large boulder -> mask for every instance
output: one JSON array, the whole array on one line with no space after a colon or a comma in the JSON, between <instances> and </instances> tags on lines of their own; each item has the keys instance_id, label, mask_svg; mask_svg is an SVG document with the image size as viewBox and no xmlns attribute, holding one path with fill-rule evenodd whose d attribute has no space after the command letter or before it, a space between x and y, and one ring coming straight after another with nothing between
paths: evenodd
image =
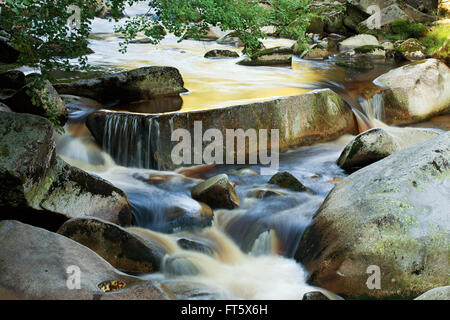
<instances>
[{"instance_id":1,"label":"large boulder","mask_svg":"<svg viewBox=\"0 0 450 320\"><path fill-rule=\"evenodd\" d=\"M377 31L380 29L385 30L389 30L393 22L400 20L404 20L412 22L430 22L434 21L434 17L431 15L425 14L405 3L398 1L387 7L381 8L380 15L379 25L373 25L375 21L374 17L371 17L361 22L359 26L358 25L358 30L363 31L361 30L369 31L367 30Z\"/></svg>"},{"instance_id":2,"label":"large boulder","mask_svg":"<svg viewBox=\"0 0 450 320\"><path fill-rule=\"evenodd\" d=\"M264 49L257 52L250 58L246 58L238 62L239 65L252 66L261 66L284 65L291 65L292 61L293 53L293 49L286 47L276 47L274 48Z\"/></svg>"},{"instance_id":3,"label":"large boulder","mask_svg":"<svg viewBox=\"0 0 450 320\"><path fill-rule=\"evenodd\" d=\"M6 112L0 112L0 219L11 219L24 221L31 224L45 227L53 230L58 228L65 220L74 217L89 215L96 216L120 224L129 225L132 221L131 209L127 196L119 189L99 177L93 176L77 168L72 167L57 157L55 151L55 143L53 137L53 128L47 119L37 116Z\"/></svg>"},{"instance_id":4,"label":"large boulder","mask_svg":"<svg viewBox=\"0 0 450 320\"><path fill-rule=\"evenodd\" d=\"M149 239L143 239L139 235L132 233L117 225L101 219L85 217L71 219L63 224L57 232L89 248L94 251L107 261L114 267L122 271L133 274L138 273L148 273L155 272L160 270L161 261L166 252L164 248L156 242Z\"/></svg>"},{"instance_id":5,"label":"large boulder","mask_svg":"<svg viewBox=\"0 0 450 320\"><path fill-rule=\"evenodd\" d=\"M126 195L123 191L117 188L107 181L97 176L92 175L82 170L65 163L63 160L58 158L56 166L56 174L50 187L40 203L40 208L53 212L59 213L71 218L75 217L94 216L121 225L130 225L132 222L132 217L130 204Z\"/></svg>"},{"instance_id":6,"label":"large boulder","mask_svg":"<svg viewBox=\"0 0 450 320\"><path fill-rule=\"evenodd\" d=\"M135 70L121 72L97 78L81 80L69 83L63 83L55 84L56 90L61 94L68 94L81 96L93 99L102 102L109 102L117 100L121 102L127 102L141 100L148 100L160 97L177 96L181 93L186 91L182 77L180 73L177 69L170 67L163 67L153 66L134 69Z\"/></svg>"},{"instance_id":7,"label":"large boulder","mask_svg":"<svg viewBox=\"0 0 450 320\"><path fill-rule=\"evenodd\" d=\"M361 168L380 160L392 154L397 151L405 148L411 145L433 137L439 134L435 131L426 129L404 128L386 127L388 128L374 128L360 134L351 141L344 149L337 161L338 166L349 171Z\"/></svg>"},{"instance_id":8,"label":"large boulder","mask_svg":"<svg viewBox=\"0 0 450 320\"><path fill-rule=\"evenodd\" d=\"M223 208L232 209L240 205L240 201L235 191L233 186L230 182L226 174L220 174L209 179L191 188L191 192L192 198L207 204L212 208Z\"/></svg>"},{"instance_id":9,"label":"large boulder","mask_svg":"<svg viewBox=\"0 0 450 320\"><path fill-rule=\"evenodd\" d=\"M397 152L390 156L352 174L337 185L330 193L314 217L312 223L303 234L296 253L295 258L304 265L309 272L309 282L347 298L414 298L430 289L448 284L448 248L450 221L448 217L448 211L450 164L450 133L448 132ZM380 281L377 285L377 276Z\"/></svg>"},{"instance_id":10,"label":"large boulder","mask_svg":"<svg viewBox=\"0 0 450 320\"><path fill-rule=\"evenodd\" d=\"M46 80L42 82L38 81L32 82L24 86L13 95L5 100L4 101L14 112L33 114L55 120L62 126L66 123L68 116L65 104L50 82Z\"/></svg>"},{"instance_id":11,"label":"large boulder","mask_svg":"<svg viewBox=\"0 0 450 320\"><path fill-rule=\"evenodd\" d=\"M61 235L15 221L0 221L0 239L2 246L0 253L0 299L28 299L67 300L130 299L168 299L167 295L159 285L149 280L142 280L138 278L126 275L114 269L111 265L90 249L72 240ZM80 278L79 288L75 287L78 283L74 280L77 275L78 270Z\"/></svg>"},{"instance_id":12,"label":"large boulder","mask_svg":"<svg viewBox=\"0 0 450 320\"><path fill-rule=\"evenodd\" d=\"M168 170L182 166L174 163L171 155L174 147L180 142L171 141L172 133L177 129L186 129L190 134L191 142L193 147L196 123L201 122L203 131L210 129L218 129L224 138L230 128L239 128L245 132L249 129L256 130L266 130L269 135L272 127L279 130L279 148L280 152L303 145L310 145L316 143L334 140L346 133L356 133L355 120L351 109L345 103L339 95L329 89L322 89L299 95L273 99L255 103L195 111L185 111L156 115L147 115L100 111L91 114L87 120L87 126L96 140L113 158L120 165ZM117 135L126 135L127 139L116 139ZM246 144L245 155L249 154L248 142ZM194 159L194 148L191 148L191 159ZM203 149L211 143L203 141ZM226 155L226 144L224 143L224 155ZM143 153L142 146L148 146ZM270 143L271 137L266 140Z\"/></svg>"},{"instance_id":13,"label":"large boulder","mask_svg":"<svg viewBox=\"0 0 450 320\"><path fill-rule=\"evenodd\" d=\"M436 115L448 113L450 110L450 69L441 61L434 59L427 59L394 69L382 75L374 80L375 84L383 88L382 95L385 108L385 117L383 121L388 124L407 124L419 122L430 118Z\"/></svg>"}]
</instances>

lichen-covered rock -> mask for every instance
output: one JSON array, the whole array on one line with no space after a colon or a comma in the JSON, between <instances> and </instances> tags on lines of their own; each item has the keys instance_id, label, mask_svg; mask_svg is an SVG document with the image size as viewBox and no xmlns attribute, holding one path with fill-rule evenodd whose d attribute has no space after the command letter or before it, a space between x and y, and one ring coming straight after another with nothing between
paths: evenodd
<instances>
[{"instance_id":1,"label":"lichen-covered rock","mask_svg":"<svg viewBox=\"0 0 450 320\"><path fill-rule=\"evenodd\" d=\"M77 168L70 166L56 156L53 135L53 128L47 119L38 116L6 112L0 112L0 219L11 219L24 221L31 224L56 230L68 218L90 215L96 216L119 224L128 225L132 222L131 208L127 196L119 189L102 179L91 175Z\"/></svg>"},{"instance_id":2,"label":"lichen-covered rock","mask_svg":"<svg viewBox=\"0 0 450 320\"><path fill-rule=\"evenodd\" d=\"M277 185L280 187L294 191L301 192L312 192L308 188L303 185L300 181L291 174L289 172L283 171L285 172L279 172L272 176L268 183L271 184Z\"/></svg>"},{"instance_id":3,"label":"lichen-covered rock","mask_svg":"<svg viewBox=\"0 0 450 320\"><path fill-rule=\"evenodd\" d=\"M209 179L191 188L191 194L193 198L199 201L203 202L207 204L212 208L221 208L232 209L240 205L240 200L236 194L233 186L230 182L226 174L220 174Z\"/></svg>"},{"instance_id":4,"label":"lichen-covered rock","mask_svg":"<svg viewBox=\"0 0 450 320\"><path fill-rule=\"evenodd\" d=\"M237 52L229 50L220 50L216 49L218 50L212 50L207 52L204 56L206 58L238 58L239 56L239 54Z\"/></svg>"},{"instance_id":5,"label":"lichen-covered rock","mask_svg":"<svg viewBox=\"0 0 450 320\"><path fill-rule=\"evenodd\" d=\"M58 158L55 168L56 174L50 187L40 204L40 208L53 212L59 213L71 218L75 217L92 216L100 218L121 225L131 225L133 216L132 216L130 204L126 195L123 191L117 188L107 181L97 176L92 175L78 168L71 166Z\"/></svg>"},{"instance_id":6,"label":"lichen-covered rock","mask_svg":"<svg viewBox=\"0 0 450 320\"><path fill-rule=\"evenodd\" d=\"M48 190L56 174L56 165L55 144L53 138L53 130L51 124L46 119L37 116L6 112L0 112L0 207L11 207L15 208L26 207L40 208L40 203Z\"/></svg>"},{"instance_id":7,"label":"lichen-covered rock","mask_svg":"<svg viewBox=\"0 0 450 320\"><path fill-rule=\"evenodd\" d=\"M310 272L309 282L344 297L353 298L373 297L378 298L413 298L431 289L448 283L448 253L449 231L448 207L450 175L450 134L448 132L399 151L388 157L358 171L347 177L332 190L316 214L311 225L306 229L299 244L295 257ZM380 270L380 289L370 290L366 283L374 284L369 278L373 272L366 273L369 266L378 266Z\"/></svg>"},{"instance_id":8,"label":"lichen-covered rock","mask_svg":"<svg viewBox=\"0 0 450 320\"><path fill-rule=\"evenodd\" d=\"M246 58L238 63L239 65L254 66L260 66L283 65L291 65L292 61L293 52L291 48L285 47L276 47L262 50L257 52L250 58Z\"/></svg>"},{"instance_id":9,"label":"lichen-covered rock","mask_svg":"<svg viewBox=\"0 0 450 320\"><path fill-rule=\"evenodd\" d=\"M157 242L142 238L138 235L107 221L95 218L84 217L71 219L66 222L59 228L58 233L71 239L89 248L98 254L107 261L115 268L128 273L147 273L156 272L160 270L161 261L166 252Z\"/></svg>"},{"instance_id":10,"label":"lichen-covered rock","mask_svg":"<svg viewBox=\"0 0 450 320\"><path fill-rule=\"evenodd\" d=\"M345 33L344 19L346 15L346 5L338 1L326 0L319 0L321 1L314 0L309 6L309 10L310 10L319 14L324 24L324 30L329 33Z\"/></svg>"},{"instance_id":11,"label":"lichen-covered rock","mask_svg":"<svg viewBox=\"0 0 450 320\"><path fill-rule=\"evenodd\" d=\"M327 59L330 54L327 49L317 45L316 45L302 55L301 58L306 59Z\"/></svg>"},{"instance_id":12,"label":"lichen-covered rock","mask_svg":"<svg viewBox=\"0 0 450 320\"><path fill-rule=\"evenodd\" d=\"M405 128L386 127L388 128L377 128L371 129L360 134L351 141L344 149L336 163L345 170L353 170L358 169L380 160L392 154L397 151L407 147L411 145L433 137L438 135L437 131L425 129Z\"/></svg>"},{"instance_id":13,"label":"lichen-covered rock","mask_svg":"<svg viewBox=\"0 0 450 320\"><path fill-rule=\"evenodd\" d=\"M150 280L144 280L121 273L90 249L64 236L15 221L0 221L0 239L2 246L0 253L0 299L11 299L86 300L103 299L168 299L168 296L158 284ZM79 290L76 279L76 275L80 275Z\"/></svg>"},{"instance_id":14,"label":"lichen-covered rock","mask_svg":"<svg viewBox=\"0 0 450 320\"><path fill-rule=\"evenodd\" d=\"M356 32L360 23L368 18L370 15L356 6L353 5L347 2L346 7L347 7L346 14L346 15L343 21L344 26L350 30L354 32Z\"/></svg>"},{"instance_id":15,"label":"lichen-covered rock","mask_svg":"<svg viewBox=\"0 0 450 320\"><path fill-rule=\"evenodd\" d=\"M395 51L403 58L410 61L415 61L424 59L426 56L425 52L426 48L419 41L415 39L409 39L399 44L395 49Z\"/></svg>"},{"instance_id":16,"label":"lichen-covered rock","mask_svg":"<svg viewBox=\"0 0 450 320\"><path fill-rule=\"evenodd\" d=\"M34 114L43 117L55 119L62 125L66 123L68 116L65 104L50 82L46 79L42 85L38 82L32 82L23 87L12 96L4 101L13 111L20 113L25 113Z\"/></svg>"},{"instance_id":17,"label":"lichen-covered rock","mask_svg":"<svg viewBox=\"0 0 450 320\"><path fill-rule=\"evenodd\" d=\"M60 94L69 94L81 96L93 99L102 102L106 102L116 100L123 102L127 102L141 100L150 100L158 97L177 96L181 93L186 91L182 77L177 69L170 67L161 67L154 66L150 67L145 67L104 76L97 78L81 80L69 83L61 83L53 85Z\"/></svg>"},{"instance_id":18,"label":"lichen-covered rock","mask_svg":"<svg viewBox=\"0 0 450 320\"><path fill-rule=\"evenodd\" d=\"M358 47L353 50L355 53L356 57L373 58L385 58L386 55L385 50L383 46L370 45L366 45L364 46Z\"/></svg>"},{"instance_id":19,"label":"lichen-covered rock","mask_svg":"<svg viewBox=\"0 0 450 320\"><path fill-rule=\"evenodd\" d=\"M426 120L436 115L448 113L450 110L450 69L441 61L434 59L428 59L409 64L392 70L374 80L374 83L384 89L381 94L384 102L385 110L385 117L383 121L388 124L410 124Z\"/></svg>"}]
</instances>

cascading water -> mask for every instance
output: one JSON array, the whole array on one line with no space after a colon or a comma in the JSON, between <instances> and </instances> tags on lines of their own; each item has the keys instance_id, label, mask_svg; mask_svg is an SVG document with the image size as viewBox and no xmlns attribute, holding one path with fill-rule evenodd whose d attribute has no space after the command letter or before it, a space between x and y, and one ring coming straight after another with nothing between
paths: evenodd
<instances>
[{"instance_id":1,"label":"cascading water","mask_svg":"<svg viewBox=\"0 0 450 320\"><path fill-rule=\"evenodd\" d=\"M371 121L377 121L378 123L383 121L385 112L384 109L384 100L381 94L380 93L376 93L371 97L367 99L363 99L361 98L360 104L365 114L369 119Z\"/></svg>"}]
</instances>

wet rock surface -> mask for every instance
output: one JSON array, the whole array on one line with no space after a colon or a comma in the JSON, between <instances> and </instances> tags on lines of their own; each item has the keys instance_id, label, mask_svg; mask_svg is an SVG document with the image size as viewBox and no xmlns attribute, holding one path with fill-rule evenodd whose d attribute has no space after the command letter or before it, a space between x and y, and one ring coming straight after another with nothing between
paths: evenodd
<instances>
[{"instance_id":1,"label":"wet rock surface","mask_svg":"<svg viewBox=\"0 0 450 320\"><path fill-rule=\"evenodd\" d=\"M450 154L450 133L445 133L399 151L388 157L358 171L349 176L337 185L330 193L315 216L312 223L304 232L295 256L310 272L309 282L327 289L339 295L350 298L414 298L430 289L447 284L447 272L446 267L448 256L447 248L448 234L448 188L450 168L448 161ZM382 289L370 291L366 284L368 277L366 271L368 266L378 266L381 271L380 284Z\"/></svg>"}]
</instances>

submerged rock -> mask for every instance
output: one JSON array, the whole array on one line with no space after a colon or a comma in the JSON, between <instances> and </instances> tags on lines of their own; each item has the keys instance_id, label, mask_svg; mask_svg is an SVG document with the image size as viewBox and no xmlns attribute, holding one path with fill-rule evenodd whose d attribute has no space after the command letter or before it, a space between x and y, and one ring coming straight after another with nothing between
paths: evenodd
<instances>
[{"instance_id":1,"label":"submerged rock","mask_svg":"<svg viewBox=\"0 0 450 320\"><path fill-rule=\"evenodd\" d=\"M141 100L148 100L160 97L177 96L181 93L186 91L182 77L177 69L170 67L161 67L154 66L140 68L108 75L98 78L81 80L69 83L63 83L55 84L56 90L61 94L71 94L90 98L102 102L109 102L117 100L121 102L127 102Z\"/></svg>"},{"instance_id":2,"label":"submerged rock","mask_svg":"<svg viewBox=\"0 0 450 320\"><path fill-rule=\"evenodd\" d=\"M4 112L0 112L0 219L14 219L55 230L65 221L70 218L89 215L100 217L119 224L131 224L132 220L131 208L126 195L119 189L102 179L91 175L79 169L69 165L56 156L53 135L53 129L49 121L44 118L32 115Z\"/></svg>"},{"instance_id":3,"label":"submerged rock","mask_svg":"<svg viewBox=\"0 0 450 320\"><path fill-rule=\"evenodd\" d=\"M207 52L204 56L206 58L238 58L239 56L239 54L237 52L229 50L221 50L215 49L217 50L212 50Z\"/></svg>"},{"instance_id":4,"label":"submerged rock","mask_svg":"<svg viewBox=\"0 0 450 320\"><path fill-rule=\"evenodd\" d=\"M258 188L250 190L247 194L247 197L255 198L259 199L263 199L276 196L284 196L284 194L283 193L276 190L265 188Z\"/></svg>"},{"instance_id":5,"label":"submerged rock","mask_svg":"<svg viewBox=\"0 0 450 320\"><path fill-rule=\"evenodd\" d=\"M397 151L405 148L411 145L433 137L439 134L435 131L426 129L402 128L389 127L387 128L374 128L360 134L351 141L345 148L337 161L338 166L346 170L353 170L358 169L380 160L392 154Z\"/></svg>"},{"instance_id":6,"label":"submerged rock","mask_svg":"<svg viewBox=\"0 0 450 320\"><path fill-rule=\"evenodd\" d=\"M185 250L195 251L203 253L212 256L214 252L212 251L214 250L204 243L194 240L185 238L181 238L177 240L177 243L179 247Z\"/></svg>"},{"instance_id":7,"label":"submerged rock","mask_svg":"<svg viewBox=\"0 0 450 320\"><path fill-rule=\"evenodd\" d=\"M250 58L246 58L238 63L239 65L252 66L260 66L283 65L291 65L292 61L293 52L291 48L285 47L276 47L272 48L266 49L259 51Z\"/></svg>"},{"instance_id":8,"label":"submerged rock","mask_svg":"<svg viewBox=\"0 0 450 320\"><path fill-rule=\"evenodd\" d=\"M66 123L68 115L65 105L61 98L52 85L48 80L45 80L42 87L36 85L37 82L32 82L23 87L12 96L4 101L10 108L16 112L33 114L51 119L56 119L60 125L64 125Z\"/></svg>"},{"instance_id":9,"label":"submerged rock","mask_svg":"<svg viewBox=\"0 0 450 320\"><path fill-rule=\"evenodd\" d=\"M213 212L211 208L206 204L200 202L197 210L188 209L184 207L175 205L167 208L164 211L165 224L164 231L168 233L190 230L194 230L204 228L210 226L212 222L213 216Z\"/></svg>"},{"instance_id":10,"label":"submerged rock","mask_svg":"<svg viewBox=\"0 0 450 320\"><path fill-rule=\"evenodd\" d=\"M160 270L161 261L166 252L164 248L154 241L147 238L145 240L138 235L130 232L112 223L100 219L84 217L82 218L75 218L66 222L59 228L58 233L67 237L89 248L98 254L107 261L114 267L122 271L133 274L138 273L147 273L156 272Z\"/></svg>"},{"instance_id":11,"label":"submerged rock","mask_svg":"<svg viewBox=\"0 0 450 320\"><path fill-rule=\"evenodd\" d=\"M232 209L240 205L240 200L236 194L233 186L230 182L226 174L220 174L209 179L191 188L191 192L192 198L205 203L213 208L221 208Z\"/></svg>"},{"instance_id":12,"label":"submerged rock","mask_svg":"<svg viewBox=\"0 0 450 320\"><path fill-rule=\"evenodd\" d=\"M295 256L296 260L302 263L309 272L310 283L327 289L341 296L352 298L370 297L381 298L414 298L430 289L448 284L448 231L450 227L448 216L449 182L450 134L448 132L397 152L390 156L358 171L347 177L332 190L316 214L311 225L304 232ZM367 271L369 266L378 266L380 271L380 285L378 290L370 290L366 284L379 286L370 277L373 271Z\"/></svg>"},{"instance_id":13,"label":"submerged rock","mask_svg":"<svg viewBox=\"0 0 450 320\"><path fill-rule=\"evenodd\" d=\"M271 177L271 178L268 183L271 184L277 185L283 188L299 192L312 192L311 190L306 187L296 178L291 174L290 173L285 171L286 172L280 172Z\"/></svg>"},{"instance_id":14,"label":"submerged rock","mask_svg":"<svg viewBox=\"0 0 450 320\"><path fill-rule=\"evenodd\" d=\"M383 121L388 124L409 124L423 121L440 114L444 114L450 112L450 69L441 61L434 59L427 59L394 69L374 80L374 83L384 89L381 94L384 101L385 109L385 117Z\"/></svg>"},{"instance_id":15,"label":"submerged rock","mask_svg":"<svg viewBox=\"0 0 450 320\"><path fill-rule=\"evenodd\" d=\"M59 300L75 299L80 300L107 299L169 299L159 285L150 280L142 280L138 278L126 275L114 269L111 265L90 249L64 236L15 221L0 221L0 237L2 245L0 252L0 260L8 263L0 263L0 297L8 299L23 299L34 300L38 299ZM75 280L79 274L79 283Z\"/></svg>"}]
</instances>

